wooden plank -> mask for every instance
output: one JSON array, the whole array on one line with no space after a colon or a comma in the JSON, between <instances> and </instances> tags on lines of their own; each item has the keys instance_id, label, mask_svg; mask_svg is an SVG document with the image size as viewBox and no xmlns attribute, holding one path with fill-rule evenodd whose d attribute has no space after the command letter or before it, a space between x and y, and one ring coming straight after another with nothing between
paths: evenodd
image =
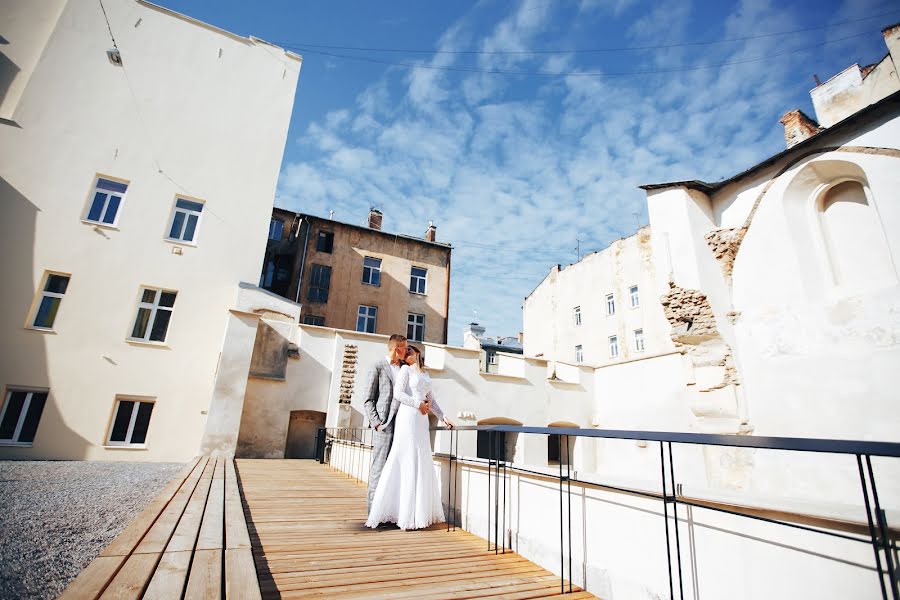
<instances>
[{"instance_id":1,"label":"wooden plank","mask_svg":"<svg viewBox=\"0 0 900 600\"><path fill-rule=\"evenodd\" d=\"M227 549L250 549L251 545L243 507L239 499L225 499L225 536Z\"/></svg>"},{"instance_id":2,"label":"wooden plank","mask_svg":"<svg viewBox=\"0 0 900 600\"><path fill-rule=\"evenodd\" d=\"M197 468L202 469L201 462L205 465L206 457L199 457L189 462L163 489L151 503L101 552L99 556L127 556L133 551L180 488L185 479Z\"/></svg>"},{"instance_id":3,"label":"wooden plank","mask_svg":"<svg viewBox=\"0 0 900 600\"><path fill-rule=\"evenodd\" d=\"M179 523L166 548L166 553L173 552L193 551L196 544L209 491L211 479L202 479L197 484Z\"/></svg>"},{"instance_id":4,"label":"wooden plank","mask_svg":"<svg viewBox=\"0 0 900 600\"><path fill-rule=\"evenodd\" d=\"M199 478L188 478L163 511L137 547L135 548L134 553L144 553L161 554L165 549L183 514Z\"/></svg>"},{"instance_id":5,"label":"wooden plank","mask_svg":"<svg viewBox=\"0 0 900 600\"><path fill-rule=\"evenodd\" d=\"M181 598L184 589L193 552L164 552L142 599L146 600L170 600L174 598Z\"/></svg>"},{"instance_id":6,"label":"wooden plank","mask_svg":"<svg viewBox=\"0 0 900 600\"><path fill-rule=\"evenodd\" d=\"M100 597L103 600L135 600L140 598L151 577L160 558L160 554L133 554L126 561Z\"/></svg>"},{"instance_id":7,"label":"wooden plank","mask_svg":"<svg viewBox=\"0 0 900 600\"><path fill-rule=\"evenodd\" d=\"M213 476L200 529L196 547L197 550L223 549L224 527L224 479L217 479Z\"/></svg>"},{"instance_id":8,"label":"wooden plank","mask_svg":"<svg viewBox=\"0 0 900 600\"><path fill-rule=\"evenodd\" d=\"M215 550L197 550L194 554L184 598L188 600L219 600L222 596L222 549Z\"/></svg>"},{"instance_id":9,"label":"wooden plank","mask_svg":"<svg viewBox=\"0 0 900 600\"><path fill-rule=\"evenodd\" d=\"M92 600L98 598L126 560L126 556L111 556L109 557L97 557L70 583L59 597L59 600Z\"/></svg>"},{"instance_id":10,"label":"wooden plank","mask_svg":"<svg viewBox=\"0 0 900 600\"><path fill-rule=\"evenodd\" d=\"M233 458L227 458L225 466L226 494L226 500L231 499L235 499L240 500L240 493L237 478L237 474Z\"/></svg>"},{"instance_id":11,"label":"wooden plank","mask_svg":"<svg viewBox=\"0 0 900 600\"><path fill-rule=\"evenodd\" d=\"M225 554L225 586L227 599L243 599L250 600L261 599L261 593L252 552L249 548L244 549L226 549Z\"/></svg>"}]
</instances>

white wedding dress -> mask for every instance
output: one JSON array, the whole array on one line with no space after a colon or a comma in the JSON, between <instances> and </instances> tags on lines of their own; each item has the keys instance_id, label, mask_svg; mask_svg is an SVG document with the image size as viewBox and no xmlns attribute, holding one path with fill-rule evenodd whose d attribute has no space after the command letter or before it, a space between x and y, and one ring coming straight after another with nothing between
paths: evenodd
<instances>
[{"instance_id":1,"label":"white wedding dress","mask_svg":"<svg viewBox=\"0 0 900 600\"><path fill-rule=\"evenodd\" d=\"M384 522L396 523L401 529L420 529L445 520L437 477L433 466L428 417L410 405L401 402L396 413L392 445L376 489L366 525L373 528ZM433 398L430 378L427 374L403 365L394 383L395 397L393 402L399 402L398 396L406 395L407 382L413 400L416 406L427 397L432 401L432 410L439 418L443 418L443 413Z\"/></svg>"}]
</instances>

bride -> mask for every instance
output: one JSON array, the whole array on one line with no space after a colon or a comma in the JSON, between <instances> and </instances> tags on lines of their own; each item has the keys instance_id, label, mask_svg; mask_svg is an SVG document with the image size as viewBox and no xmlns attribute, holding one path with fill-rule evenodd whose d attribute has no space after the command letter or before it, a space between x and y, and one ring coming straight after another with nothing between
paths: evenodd
<instances>
[{"instance_id":1,"label":"bride","mask_svg":"<svg viewBox=\"0 0 900 600\"><path fill-rule=\"evenodd\" d=\"M449 427L453 427L433 397L430 377L425 370L423 356L418 349L410 345L405 359L406 365L401 367L394 385L394 402L404 400L410 403L401 403L396 414L393 441L373 499L366 526L373 528L384 522L396 523L401 529L419 529L444 521L440 492L433 465L427 411L424 415L416 406L423 404Z\"/></svg>"}]
</instances>

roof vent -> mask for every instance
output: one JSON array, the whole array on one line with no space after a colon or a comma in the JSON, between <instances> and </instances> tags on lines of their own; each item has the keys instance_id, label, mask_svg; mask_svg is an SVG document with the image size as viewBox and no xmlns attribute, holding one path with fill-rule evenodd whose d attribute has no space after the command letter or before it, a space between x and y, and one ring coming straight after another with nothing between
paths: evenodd
<instances>
[{"instance_id":1,"label":"roof vent","mask_svg":"<svg viewBox=\"0 0 900 600\"><path fill-rule=\"evenodd\" d=\"M106 51L109 62L115 66L123 66L122 58L120 52L117 48L113 48Z\"/></svg>"}]
</instances>

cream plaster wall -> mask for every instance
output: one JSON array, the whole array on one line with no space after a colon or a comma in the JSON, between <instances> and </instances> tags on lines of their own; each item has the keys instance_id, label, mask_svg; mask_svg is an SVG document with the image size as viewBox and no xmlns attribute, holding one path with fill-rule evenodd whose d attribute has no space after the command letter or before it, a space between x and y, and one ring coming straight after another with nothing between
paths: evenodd
<instances>
[{"instance_id":1,"label":"cream plaster wall","mask_svg":"<svg viewBox=\"0 0 900 600\"><path fill-rule=\"evenodd\" d=\"M22 94L14 114L16 125L0 124L0 171L2 175L0 233L4 285L0 295L0 341L5 349L0 371L0 385L49 388L50 394L32 448L0 447L1 458L50 458L112 460L185 460L199 451L231 308L236 307L239 281L257 281L300 64L298 58L253 39L242 38L138 1L112 0L104 3L126 68L108 63L109 32L97 3L67 2ZM141 284L179 291L164 346L128 343ZM119 394L155 398L146 447L141 450L103 448ZM52 334L23 327L45 269L72 274ZM95 227L81 222L97 173L129 181L116 227ZM175 245L163 240L177 194L186 194L206 201L195 245ZM29 37L30 31L4 31L12 43ZM21 27L43 26L40 18L16 20Z\"/></svg>"}]
</instances>

